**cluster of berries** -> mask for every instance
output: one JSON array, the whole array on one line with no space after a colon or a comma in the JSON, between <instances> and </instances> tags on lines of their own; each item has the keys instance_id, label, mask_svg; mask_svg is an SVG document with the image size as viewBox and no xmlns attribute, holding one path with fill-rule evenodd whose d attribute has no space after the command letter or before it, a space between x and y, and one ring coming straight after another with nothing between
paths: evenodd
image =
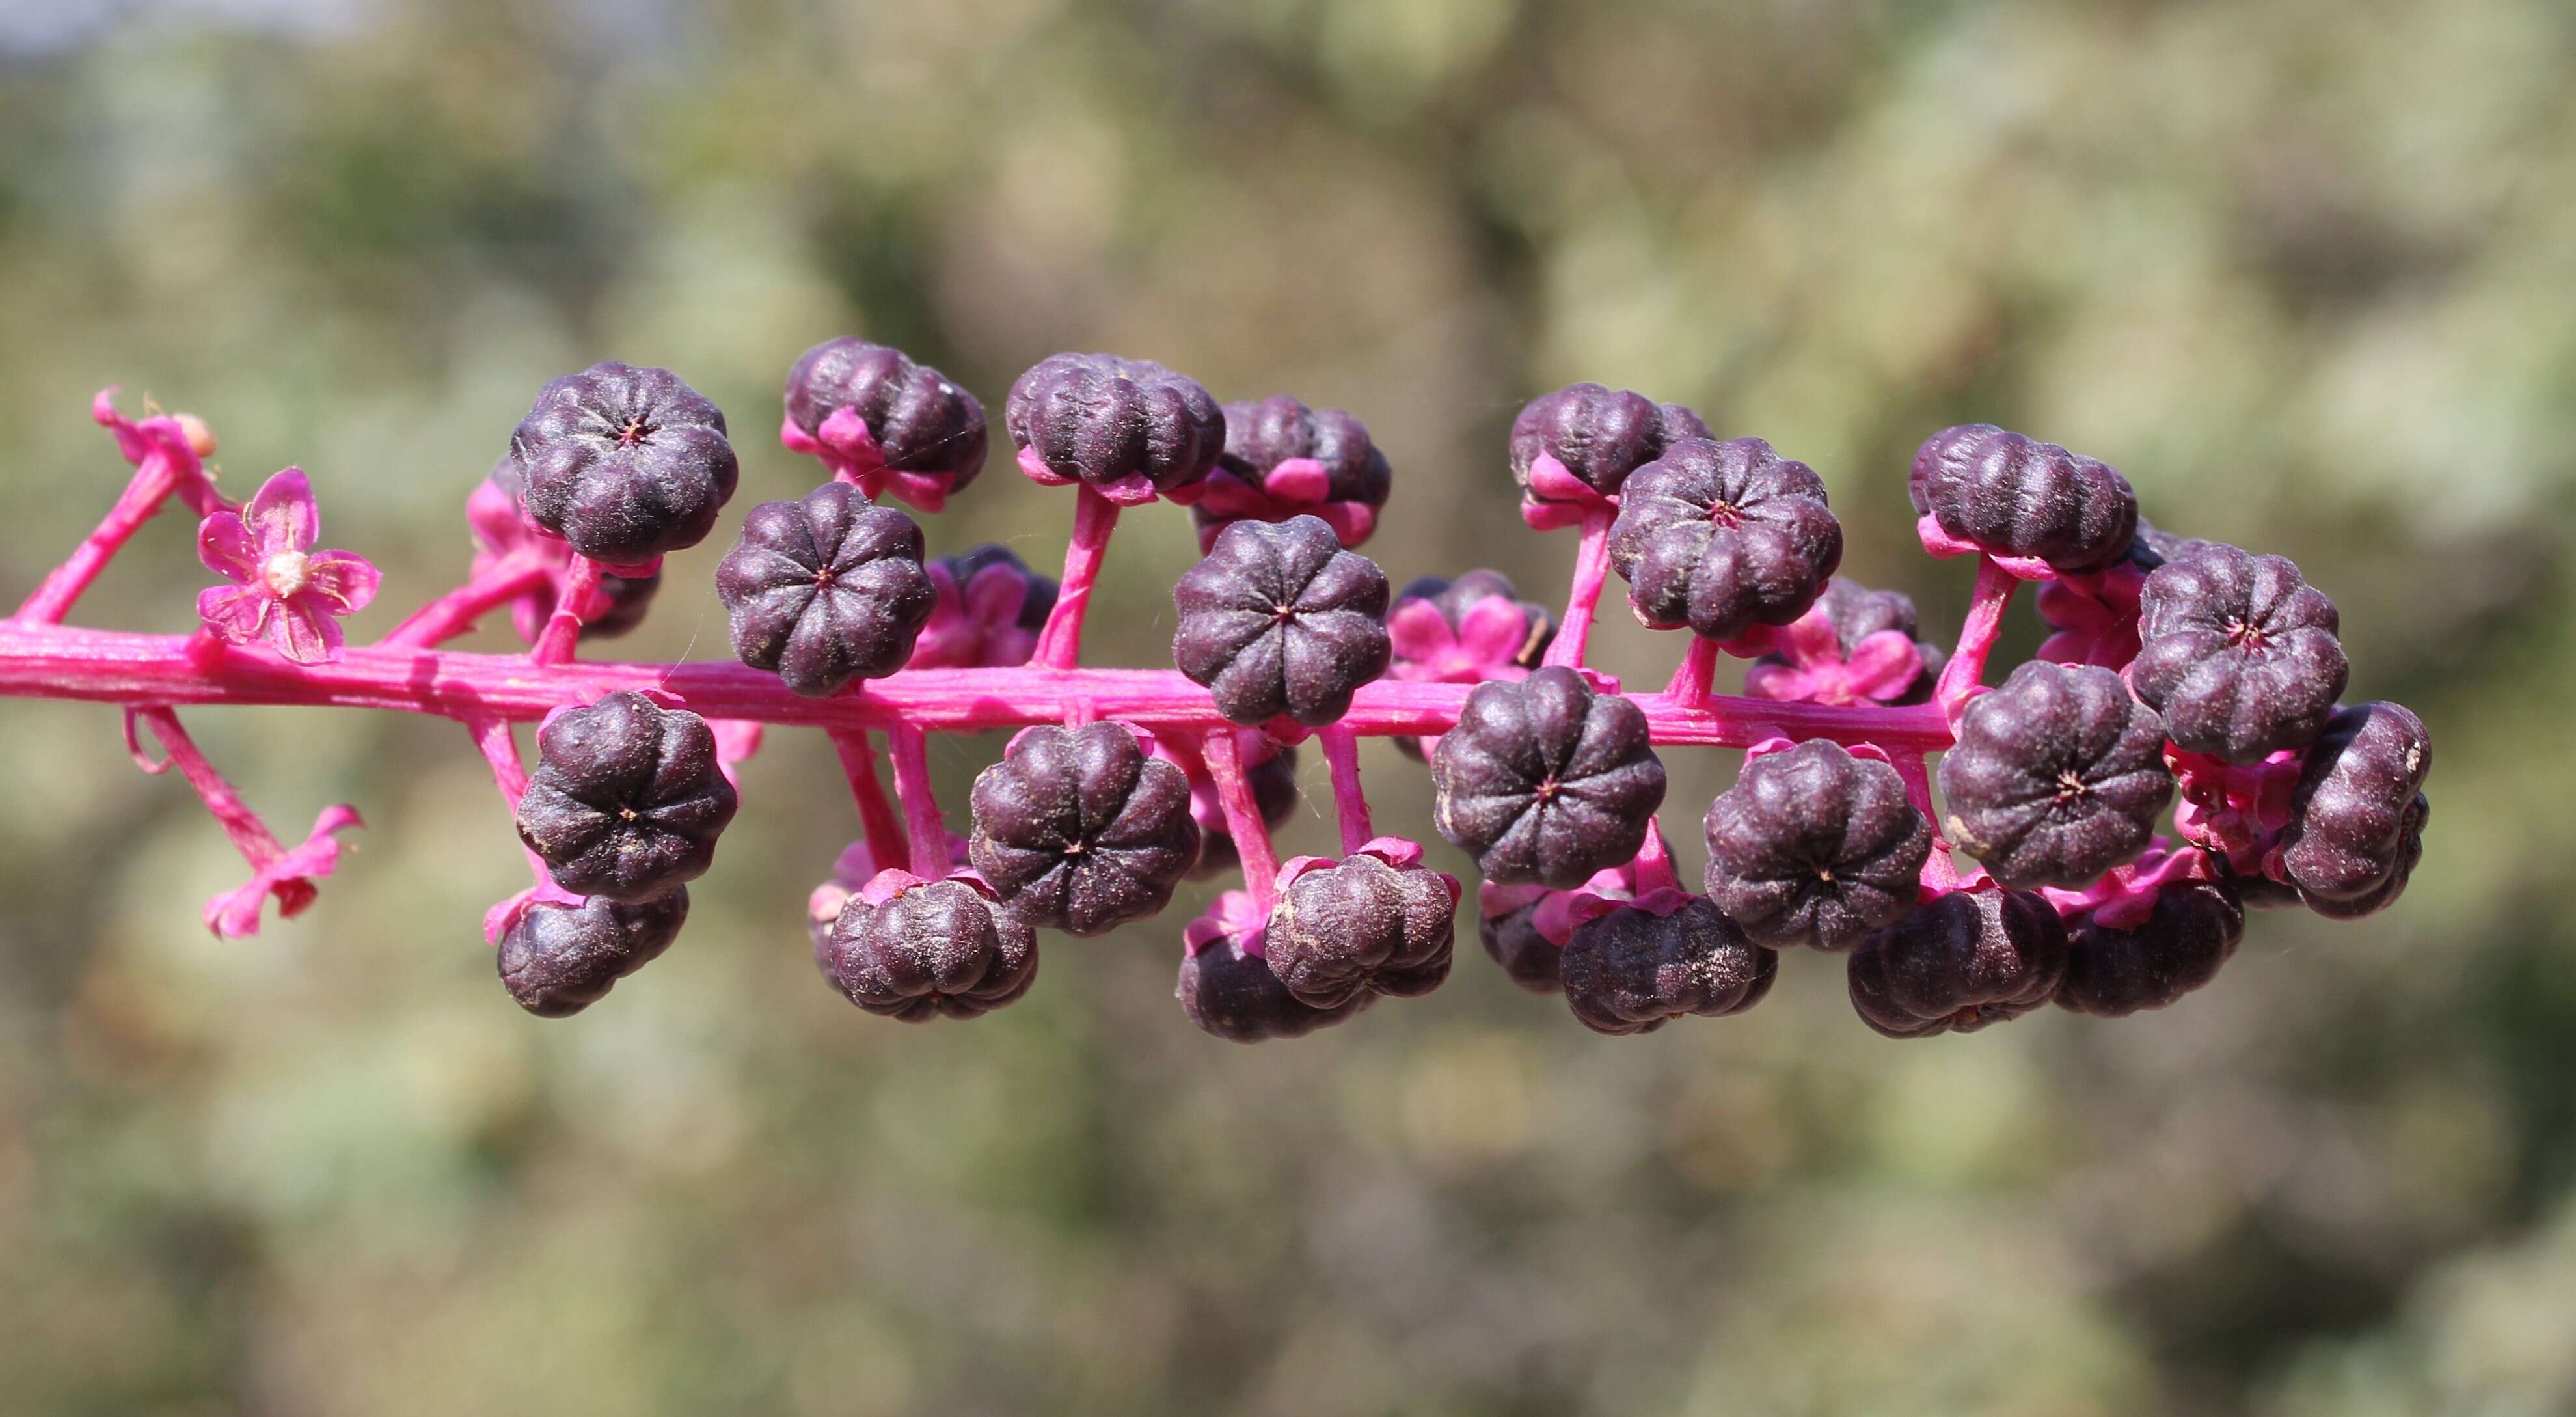
<instances>
[{"instance_id":1,"label":"cluster of berries","mask_svg":"<svg viewBox=\"0 0 2576 1417\"><path fill-rule=\"evenodd\" d=\"M935 513L983 469L986 414L972 393L893 349L844 338L809 350L788 374L781 439L831 474L806 496L754 507L715 576L739 664L720 685L738 717L701 717L683 664L627 686L511 701L586 638L632 628L657 593L661 558L711 535L738 479L723 413L668 371L607 362L547 385L467 508L479 548L472 581L345 657L335 623L375 590L363 558L311 549L319 519L292 469L238 510L212 492L202 424L101 415L139 466L128 502L0 635L0 663L43 649L57 677L10 691L71 693L94 633L60 629L61 614L137 520L174 494L201 512L206 560L235 583L206 592L205 626L135 705L259 868L247 900L308 901L344 808L294 853L279 846L195 754L168 708L256 680L264 697L400 703L464 719L491 760L537 878L488 920L508 990L536 1014L575 1013L670 945L738 803L733 772L772 720L827 724L865 828L811 899L811 945L824 976L862 1010L903 1020L972 1016L1019 998L1035 978L1038 928L1089 938L1162 912L1183 878L1239 868L1244 881L1185 929L1178 997L1198 1027L1235 1041L1297 1036L1447 978L1462 883L1370 823L1356 740L1384 736L1429 768L1439 835L1476 862L1481 941L1516 983L1560 995L1584 1025L1622 1035L1758 1003L1787 948L1844 954L1854 1009L1897 1038L1971 1030L2048 1005L2104 1016L2163 1006L2207 982L2238 946L2247 907L2299 905L2342 919L2390 904L2420 857L2430 745L2421 721L2394 703L2340 704L2348 673L2334 606L2285 559L2167 535L2142 521L2131 485L2107 464L1985 424L1943 430L1919 448L1909 486L1927 552L1978 558L1976 593L1953 651L1922 640L1912 601L1838 577L1844 539L1818 473L1757 438L1718 439L1690 409L1583 383L1523 408L1508 447L1529 526L1580 529L1574 578L1560 615L1487 569L1403 588L1360 551L1391 491L1389 464L1356 418L1283 398L1227 405L1160 364L1059 354L1019 378L1003 413L1023 473L1079 496L1060 581L995 545L931 559L913 510ZM1077 667L1084 611L1120 511L1163 499L1192 508L1204 558L1175 585L1174 673L1108 675ZM1668 782L1658 746L1742 746L1744 769L1705 812L1702 889L1682 886L1656 819ZM1598 600L1615 572L1640 623L1691 636L1670 687L1634 694L1583 662ZM971 793L969 833L953 837L930 790L924 728L1019 730ZM1330 771L1341 853L1277 861L1269 836L1296 804L1298 745L1314 737ZM2052 636L1996 689L1981 684L2004 614L2025 581ZM501 669L434 646L505 607L533 648ZM535 771L523 774L507 725L542 712ZM1723 654L1750 660L1742 697L1709 691Z\"/></svg>"}]
</instances>

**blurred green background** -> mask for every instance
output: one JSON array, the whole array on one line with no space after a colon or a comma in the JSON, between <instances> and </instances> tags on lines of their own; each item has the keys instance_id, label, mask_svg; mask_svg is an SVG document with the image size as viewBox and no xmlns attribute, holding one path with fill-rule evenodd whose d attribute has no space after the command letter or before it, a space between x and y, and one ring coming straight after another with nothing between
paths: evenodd
<instances>
[{"instance_id":1,"label":"blurred green background","mask_svg":"<svg viewBox=\"0 0 2576 1417\"><path fill-rule=\"evenodd\" d=\"M525 879L505 814L461 732L441 721L297 710L192 712L198 737L282 829L346 799L370 822L311 914L240 943L209 939L197 912L242 869L182 785L133 771L104 708L0 703L0 1410L18 1413L2541 1413L2576 1411L2576 936L2569 544L2576 434L2576 12L2552 0L1698 4L1675 0L903 0L876 5L0 0L0 592L14 602L108 505L125 472L85 405L108 382L209 419L235 496L289 461L313 473L326 535L387 569L372 635L462 572L462 502L542 380L605 356L672 366L734 414L749 505L815 479L771 440L782 371L811 342L858 331L933 361L997 407L1015 371L1064 347L1161 358L1231 399L1284 391L1360 413L1393 457L1399 491L1371 551L1398 579L1489 563L1559 597L1572 541L1519 528L1500 447L1519 401L1577 377L1642 388L1816 465L1850 528L1849 574L1913 591L1936 638L1954 634L1969 572L1913 549L1901 478L1913 442L1949 421L1998 420L2115 462L2160 524L2294 555L2344 608L2355 698L2398 697L2433 725L2438 814L2411 894L2357 926L2266 914L2218 984L2167 1012L2109 1024L2049 1014L1973 1037L1891 1044L1851 1017L1835 963L1802 955L1752 1014L1607 1041L1510 985L1470 943L1447 987L1299 1043L1244 1050L1196 1034L1169 997L1179 930L1202 896L1109 940L1051 943L1033 996L978 1024L910 1029L860 1016L814 978L802 903L853 827L820 738L774 733L682 944L573 1023L527 1019L495 983L480 912ZM1164 508L1122 525L1094 625L1098 662L1165 663L1170 581L1194 556L1185 516ZM174 518L144 534L77 618L178 632L205 577ZM938 552L996 538L1052 563L1071 507L1000 460L927 534ZM710 572L731 531L682 556L631 657L724 652ZM1732 754L1677 753L1668 820L1695 875L1698 811L1732 778ZM1430 837L1421 773L1372 746L1381 823ZM1658 681L1678 649L1611 614L1608 666ZM937 746L951 806L995 741Z\"/></svg>"}]
</instances>

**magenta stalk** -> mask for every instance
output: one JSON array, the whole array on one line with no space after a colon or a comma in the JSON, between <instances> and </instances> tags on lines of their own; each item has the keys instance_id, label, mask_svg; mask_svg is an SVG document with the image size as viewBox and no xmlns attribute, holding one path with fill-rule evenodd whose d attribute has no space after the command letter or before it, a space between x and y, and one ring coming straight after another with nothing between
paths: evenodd
<instances>
[{"instance_id":1,"label":"magenta stalk","mask_svg":"<svg viewBox=\"0 0 2576 1417\"><path fill-rule=\"evenodd\" d=\"M1981 683L1987 663L2000 632L2003 618L2020 581L1989 556L1980 556L1972 600L1956 649L1937 681L1935 699L1946 711L1955 713Z\"/></svg>"},{"instance_id":2,"label":"magenta stalk","mask_svg":"<svg viewBox=\"0 0 2576 1417\"><path fill-rule=\"evenodd\" d=\"M1595 509L1587 512L1581 526L1578 550L1563 622L1543 661L1548 666L1580 666L1584 661L1588 640L1609 568L1608 538L1616 509Z\"/></svg>"},{"instance_id":3,"label":"magenta stalk","mask_svg":"<svg viewBox=\"0 0 2576 1417\"><path fill-rule=\"evenodd\" d=\"M1337 724L1319 730L1317 737L1330 772L1342 852L1346 855L1354 853L1376 836L1360 776L1356 735Z\"/></svg>"},{"instance_id":4,"label":"magenta stalk","mask_svg":"<svg viewBox=\"0 0 2576 1417\"><path fill-rule=\"evenodd\" d=\"M944 879L953 867L945 824L935 798L926 755L926 736L918 725L904 724L894 727L888 734L898 800L902 803L910 838L910 869L913 875L932 880Z\"/></svg>"},{"instance_id":5,"label":"magenta stalk","mask_svg":"<svg viewBox=\"0 0 2576 1417\"><path fill-rule=\"evenodd\" d=\"M1921 873L1921 881L1925 888L1937 892L1945 892L1955 888L1959 880L1951 854L1951 845L1942 834L1932 801L1929 777L1924 754L1917 751L1891 754L1891 760L1905 783L1909 801L1932 827L1932 848Z\"/></svg>"},{"instance_id":6,"label":"magenta stalk","mask_svg":"<svg viewBox=\"0 0 2576 1417\"><path fill-rule=\"evenodd\" d=\"M1657 819L1649 816L1645 837L1634 866L1634 884L1636 895L1641 898L1657 890L1680 890L1680 883Z\"/></svg>"},{"instance_id":7,"label":"magenta stalk","mask_svg":"<svg viewBox=\"0 0 2576 1417\"><path fill-rule=\"evenodd\" d=\"M1078 487L1073 533L1067 549L1058 596L1043 627L1029 662L1034 666L1060 670L1073 668L1078 662L1087 605L1120 513L1118 505L1086 483Z\"/></svg>"},{"instance_id":8,"label":"magenta stalk","mask_svg":"<svg viewBox=\"0 0 2576 1417\"><path fill-rule=\"evenodd\" d=\"M157 451L146 454L116 503L67 560L50 573L13 617L27 623L55 624L60 622L136 531L150 519L177 487L177 474L167 454Z\"/></svg>"},{"instance_id":9,"label":"magenta stalk","mask_svg":"<svg viewBox=\"0 0 2576 1417\"><path fill-rule=\"evenodd\" d=\"M1245 887L1258 909L1266 914L1276 900L1277 857L1244 770L1238 728L1225 723L1206 731L1201 752L1216 791L1241 863Z\"/></svg>"},{"instance_id":10,"label":"magenta stalk","mask_svg":"<svg viewBox=\"0 0 2576 1417\"><path fill-rule=\"evenodd\" d=\"M546 567L534 560L512 557L495 564L485 573L421 607L378 641L384 647L432 647L471 631L480 618L542 587L549 577Z\"/></svg>"},{"instance_id":11,"label":"magenta stalk","mask_svg":"<svg viewBox=\"0 0 2576 1417\"><path fill-rule=\"evenodd\" d=\"M285 850L281 842L203 754L169 707L134 709L133 719L150 726L168 756L164 766L176 766L250 866L256 869L276 859Z\"/></svg>"},{"instance_id":12,"label":"magenta stalk","mask_svg":"<svg viewBox=\"0 0 2576 1417\"><path fill-rule=\"evenodd\" d=\"M1687 652L1665 692L1667 698L1677 703L1692 704L1706 703L1721 649L1720 642L1692 634Z\"/></svg>"},{"instance_id":13,"label":"magenta stalk","mask_svg":"<svg viewBox=\"0 0 2576 1417\"><path fill-rule=\"evenodd\" d=\"M834 729L828 732L850 787L865 839L870 843L874 857L881 867L911 856L906 829L889 806L875 768L876 753L864 730Z\"/></svg>"},{"instance_id":14,"label":"magenta stalk","mask_svg":"<svg viewBox=\"0 0 2576 1417\"><path fill-rule=\"evenodd\" d=\"M586 556L575 554L556 606L527 658L537 665L557 665L572 659L582 625L597 613L595 603L603 571L599 563Z\"/></svg>"}]
</instances>

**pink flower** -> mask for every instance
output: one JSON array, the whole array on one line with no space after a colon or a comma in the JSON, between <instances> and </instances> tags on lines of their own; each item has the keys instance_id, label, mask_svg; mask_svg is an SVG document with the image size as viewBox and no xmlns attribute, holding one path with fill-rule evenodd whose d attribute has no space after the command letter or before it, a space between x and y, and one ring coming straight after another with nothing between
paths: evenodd
<instances>
[{"instance_id":1,"label":"pink flower","mask_svg":"<svg viewBox=\"0 0 2576 1417\"><path fill-rule=\"evenodd\" d=\"M1772 648L1790 662L1786 665L1761 664L1748 671L1745 689L1749 695L1773 700L1840 705L1883 703L1902 697L1923 673L1923 658L1910 637L1899 630L1882 630L1862 637L1846 655L1825 607L1821 602L1794 623L1772 634Z\"/></svg>"},{"instance_id":2,"label":"pink flower","mask_svg":"<svg viewBox=\"0 0 2576 1417\"><path fill-rule=\"evenodd\" d=\"M364 557L338 550L311 551L318 534L318 514L305 474L291 466L269 479L241 511L219 510L202 521L198 541L202 563L236 583L207 589L198 598L198 613L209 632L236 645L266 639L284 658L303 665L337 660L343 639L337 620L365 607L376 595L380 574Z\"/></svg>"},{"instance_id":3,"label":"pink flower","mask_svg":"<svg viewBox=\"0 0 2576 1417\"><path fill-rule=\"evenodd\" d=\"M315 881L333 873L341 848L333 834L363 824L355 809L344 804L325 808L306 841L256 864L252 878L245 886L209 901L204 914L208 929L222 938L240 938L257 934L264 904L273 894L285 919L297 916L318 897Z\"/></svg>"}]
</instances>

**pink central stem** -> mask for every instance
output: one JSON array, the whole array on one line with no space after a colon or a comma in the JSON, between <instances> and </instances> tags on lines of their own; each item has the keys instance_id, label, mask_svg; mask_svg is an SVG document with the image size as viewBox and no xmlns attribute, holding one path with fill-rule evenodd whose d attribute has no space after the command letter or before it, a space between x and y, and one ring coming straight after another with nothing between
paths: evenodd
<instances>
[{"instance_id":1,"label":"pink central stem","mask_svg":"<svg viewBox=\"0 0 2576 1417\"><path fill-rule=\"evenodd\" d=\"M513 556L501 559L473 579L425 605L401 622L378 643L386 647L433 647L472 630L479 618L541 588L548 580L548 568L536 559Z\"/></svg>"},{"instance_id":2,"label":"pink central stem","mask_svg":"<svg viewBox=\"0 0 2576 1417\"><path fill-rule=\"evenodd\" d=\"M1581 527L1579 547L1563 622L1543 661L1550 666L1580 666L1584 661L1587 643L1609 568L1608 537L1616 510L1598 508L1587 513Z\"/></svg>"},{"instance_id":3,"label":"pink central stem","mask_svg":"<svg viewBox=\"0 0 2576 1417\"><path fill-rule=\"evenodd\" d=\"M1330 772L1342 851L1346 856L1356 852L1375 836L1370 812L1360 775L1356 734L1337 724L1321 729L1317 735Z\"/></svg>"},{"instance_id":4,"label":"pink central stem","mask_svg":"<svg viewBox=\"0 0 2576 1417\"><path fill-rule=\"evenodd\" d=\"M531 662L541 665L557 665L572 659L581 626L596 614L595 603L604 568L587 556L575 555L554 611L528 655Z\"/></svg>"},{"instance_id":5,"label":"pink central stem","mask_svg":"<svg viewBox=\"0 0 2576 1417\"><path fill-rule=\"evenodd\" d=\"M863 729L835 729L828 731L851 789L864 835L880 868L891 865L896 859L910 860L907 832L889 806L875 768L876 753Z\"/></svg>"},{"instance_id":6,"label":"pink central stem","mask_svg":"<svg viewBox=\"0 0 2576 1417\"><path fill-rule=\"evenodd\" d=\"M902 724L891 730L888 736L897 796L902 804L910 835L910 869L913 874L931 880L944 879L953 868L944 820L935 797L927 761L925 733L918 725Z\"/></svg>"},{"instance_id":7,"label":"pink central stem","mask_svg":"<svg viewBox=\"0 0 2576 1417\"><path fill-rule=\"evenodd\" d=\"M1935 699L1946 711L1955 712L1981 683L1989 657L2000 634L2003 618L2020 581L1990 558L1981 555L1970 607L1955 651L1942 672L1936 686Z\"/></svg>"},{"instance_id":8,"label":"pink central stem","mask_svg":"<svg viewBox=\"0 0 2576 1417\"><path fill-rule=\"evenodd\" d=\"M1244 771L1238 729L1228 724L1209 729L1204 736L1202 753L1241 862L1246 889L1258 909L1266 913L1276 901L1277 865L1275 850Z\"/></svg>"},{"instance_id":9,"label":"pink central stem","mask_svg":"<svg viewBox=\"0 0 2576 1417\"><path fill-rule=\"evenodd\" d=\"M19 609L15 618L28 623L58 624L138 529L156 513L178 484L171 461L163 452L147 453L111 510L64 563L52 571Z\"/></svg>"},{"instance_id":10,"label":"pink central stem","mask_svg":"<svg viewBox=\"0 0 2576 1417\"><path fill-rule=\"evenodd\" d=\"M1088 602L1121 511L1119 506L1086 483L1079 486L1073 534L1067 549L1058 597L1041 631L1030 662L1042 668L1071 669L1078 663Z\"/></svg>"}]
</instances>

